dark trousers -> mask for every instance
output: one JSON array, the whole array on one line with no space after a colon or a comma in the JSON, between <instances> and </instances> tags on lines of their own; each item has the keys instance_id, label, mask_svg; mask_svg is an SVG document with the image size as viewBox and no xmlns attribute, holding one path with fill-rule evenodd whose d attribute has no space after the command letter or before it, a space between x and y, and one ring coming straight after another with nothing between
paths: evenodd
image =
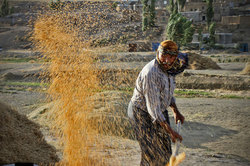
<instances>
[{"instance_id":1,"label":"dark trousers","mask_svg":"<svg viewBox=\"0 0 250 166\"><path fill-rule=\"evenodd\" d=\"M133 107L133 111L135 120L134 123L134 130L141 149L141 166L165 166L169 161L170 157L172 153L171 146L171 142L170 137L165 130L161 127L159 123L155 122L156 123L152 123L152 120L149 114L141 109L134 106ZM168 111L165 111L164 113L165 119L166 117L168 124L169 122Z\"/></svg>"}]
</instances>

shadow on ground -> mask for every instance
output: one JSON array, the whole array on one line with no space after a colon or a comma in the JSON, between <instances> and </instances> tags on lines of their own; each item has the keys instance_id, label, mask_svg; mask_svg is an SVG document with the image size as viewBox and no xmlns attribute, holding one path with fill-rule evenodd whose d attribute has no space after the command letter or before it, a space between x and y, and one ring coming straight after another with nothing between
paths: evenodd
<instances>
[{"instance_id":1,"label":"shadow on ground","mask_svg":"<svg viewBox=\"0 0 250 166\"><path fill-rule=\"evenodd\" d=\"M238 132L234 130L231 130L220 127L221 126L209 125L205 124L196 122L185 121L183 125L181 127L181 134L183 138L183 145L187 147L188 148L204 148L206 147L202 146L203 143L214 142L220 139L221 137L231 135L237 134ZM175 123L174 118L170 118L170 122L173 129L174 128L176 131L176 127Z\"/></svg>"}]
</instances>

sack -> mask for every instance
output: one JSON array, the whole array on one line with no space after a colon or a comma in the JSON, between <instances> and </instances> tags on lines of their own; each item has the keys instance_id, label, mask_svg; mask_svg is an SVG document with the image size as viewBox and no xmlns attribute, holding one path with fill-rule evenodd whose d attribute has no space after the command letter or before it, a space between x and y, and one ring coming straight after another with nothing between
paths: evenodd
<instances>
[{"instance_id":1,"label":"sack","mask_svg":"<svg viewBox=\"0 0 250 166\"><path fill-rule=\"evenodd\" d=\"M127 111L128 113L128 117L132 120L134 120L133 107L132 108L133 105L131 101L130 100Z\"/></svg>"}]
</instances>

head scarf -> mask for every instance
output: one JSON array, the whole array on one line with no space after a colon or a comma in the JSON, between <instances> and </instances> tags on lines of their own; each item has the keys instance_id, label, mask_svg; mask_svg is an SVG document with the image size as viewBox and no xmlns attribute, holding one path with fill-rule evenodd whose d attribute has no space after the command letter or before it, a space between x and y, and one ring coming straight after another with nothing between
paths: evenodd
<instances>
[{"instance_id":1,"label":"head scarf","mask_svg":"<svg viewBox=\"0 0 250 166\"><path fill-rule=\"evenodd\" d=\"M187 68L188 64L188 55L184 53L180 53L178 50L178 47L176 43L170 40L166 40L162 42L161 42L160 46L159 46L157 51L156 58L158 62L161 69L166 73L174 76L182 72ZM163 67L163 63L159 60L159 54L166 54L175 55L177 56L175 60L171 66L167 69Z\"/></svg>"}]
</instances>

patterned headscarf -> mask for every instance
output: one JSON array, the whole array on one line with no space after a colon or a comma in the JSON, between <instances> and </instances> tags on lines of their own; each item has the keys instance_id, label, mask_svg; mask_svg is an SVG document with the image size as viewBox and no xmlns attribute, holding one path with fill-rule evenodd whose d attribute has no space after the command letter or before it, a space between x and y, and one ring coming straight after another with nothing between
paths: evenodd
<instances>
[{"instance_id":1,"label":"patterned headscarf","mask_svg":"<svg viewBox=\"0 0 250 166\"><path fill-rule=\"evenodd\" d=\"M162 42L161 42L160 46L159 46L157 51L156 58L159 64L161 69L168 74L176 76L174 75L176 75L184 71L185 67L186 69L188 65L188 58L187 54L183 53L181 53L178 51L178 47L176 43L170 40L166 40ZM177 56L175 60L172 65L171 65L169 69L167 69L163 67L163 63L159 60L159 55L162 54L166 54L175 55Z\"/></svg>"}]
</instances>

